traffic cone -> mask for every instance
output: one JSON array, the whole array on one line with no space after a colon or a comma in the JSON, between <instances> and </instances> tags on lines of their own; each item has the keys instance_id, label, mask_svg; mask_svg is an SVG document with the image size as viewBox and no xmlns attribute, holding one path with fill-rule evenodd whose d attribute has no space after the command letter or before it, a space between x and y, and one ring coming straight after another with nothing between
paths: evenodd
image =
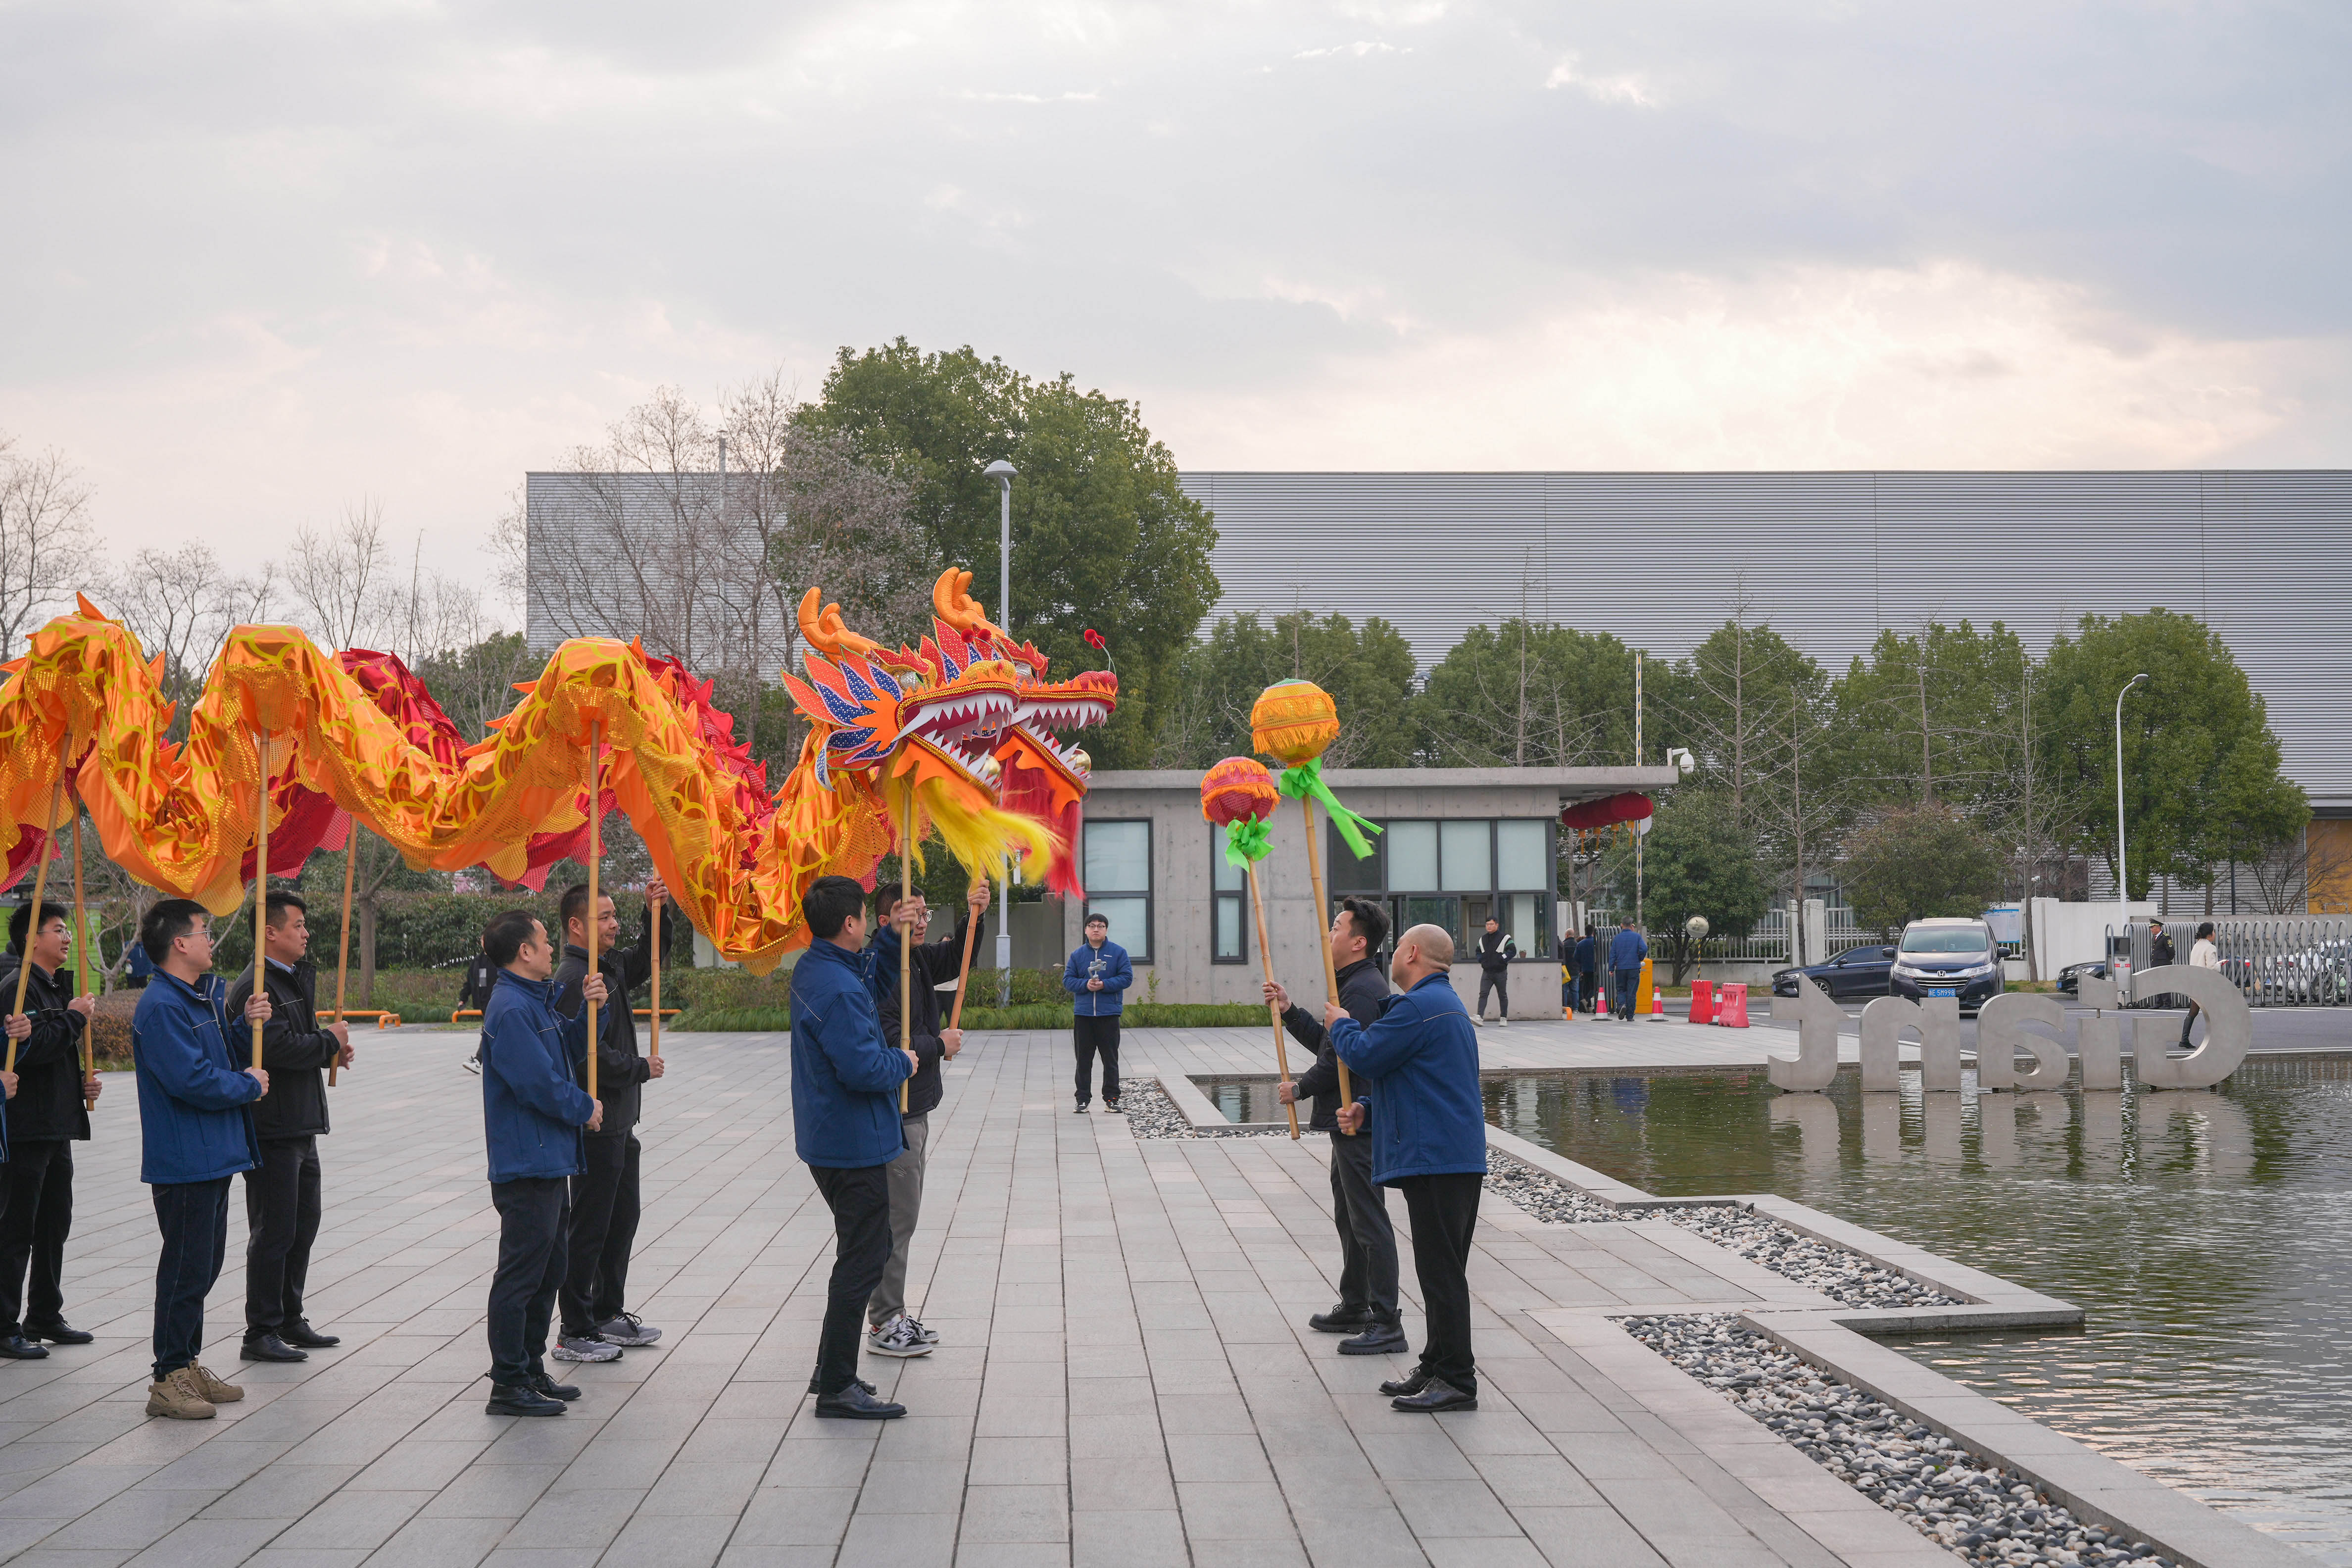
<instances>
[{"instance_id":1,"label":"traffic cone","mask_svg":"<svg viewBox=\"0 0 2352 1568\"><path fill-rule=\"evenodd\" d=\"M1654 985L1651 1009L1649 1015L1649 1021L1664 1021L1663 989Z\"/></svg>"}]
</instances>

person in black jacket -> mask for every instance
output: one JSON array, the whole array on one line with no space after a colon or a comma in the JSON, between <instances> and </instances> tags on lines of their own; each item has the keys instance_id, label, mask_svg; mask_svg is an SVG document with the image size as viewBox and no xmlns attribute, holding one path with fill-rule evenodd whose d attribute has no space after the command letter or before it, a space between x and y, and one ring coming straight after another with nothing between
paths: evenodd
<instances>
[{"instance_id":1,"label":"person in black jacket","mask_svg":"<svg viewBox=\"0 0 2352 1568\"><path fill-rule=\"evenodd\" d=\"M1576 977L1576 1012L1591 1014L1597 1006L1599 947L1596 925L1588 923L1574 948L1572 967Z\"/></svg>"},{"instance_id":2,"label":"person in black jacket","mask_svg":"<svg viewBox=\"0 0 2352 1568\"><path fill-rule=\"evenodd\" d=\"M1291 1002L1284 985L1269 981L1263 987L1266 1001L1282 1010L1284 1026L1292 1037L1317 1052L1309 1069L1276 1092L1284 1104L1312 1097L1311 1130L1330 1132L1330 1167L1335 1224L1343 1254L1339 1302L1329 1312L1313 1315L1308 1323L1319 1331L1353 1334L1338 1347L1342 1354L1377 1354L1407 1349L1398 1308L1398 1258L1393 1229L1382 1190L1373 1184L1371 1140L1368 1136L1342 1134L1336 1057L1322 1021ZM1389 921L1377 903L1349 897L1333 919L1328 937L1341 1005L1359 1023L1377 1020L1391 992L1378 959ZM1356 1106L1370 1105L1358 1079Z\"/></svg>"},{"instance_id":3,"label":"person in black jacket","mask_svg":"<svg viewBox=\"0 0 2352 1568\"><path fill-rule=\"evenodd\" d=\"M1490 991L1497 995L1499 1025L1508 1025L1508 964L1518 956L1515 940L1502 932L1498 920L1487 919L1477 946L1477 958L1481 972L1477 1007L1474 1014L1476 1023L1485 1024L1484 1010Z\"/></svg>"},{"instance_id":4,"label":"person in black jacket","mask_svg":"<svg viewBox=\"0 0 2352 1568\"><path fill-rule=\"evenodd\" d=\"M486 949L478 952L467 964L456 1005L457 1010L486 1009L500 969L491 963Z\"/></svg>"},{"instance_id":5,"label":"person in black jacket","mask_svg":"<svg viewBox=\"0 0 2352 1568\"><path fill-rule=\"evenodd\" d=\"M907 1104L901 1118L905 1149L887 1166L893 1248L882 1279L867 1301L868 1348L877 1353L902 1358L928 1354L940 1338L906 1310L906 1282L910 1242L919 1222L926 1164L929 1113L942 1098L941 1064L961 1050L961 1030L941 1027L939 984L955 979L963 956L966 927L983 922L991 894L985 879L975 879L966 896L967 910L945 940L912 946L910 1042L919 1066L908 1084ZM868 946L873 986L885 1043L895 1047L900 1037L899 928L926 929L929 913L920 894L901 902L895 889L886 886L877 895L877 928Z\"/></svg>"},{"instance_id":6,"label":"person in black jacket","mask_svg":"<svg viewBox=\"0 0 2352 1568\"><path fill-rule=\"evenodd\" d=\"M323 1210L317 1138L330 1131L324 1069L353 1060L345 1023L319 1024L316 1017L316 973L308 957L307 904L294 892L278 890L268 894L264 956L271 1016L263 1034L263 1065L270 1075L270 1092L254 1103L251 1115L261 1163L245 1173L247 1227L246 1329L240 1359L259 1362L301 1362L310 1350L336 1346L340 1337L318 1331L308 1322L302 1301L309 1261ZM254 992L254 970L250 965L232 983L226 1002L229 1016L237 1016ZM228 1042L232 1061L240 1070L252 1065L251 1032L236 1028Z\"/></svg>"},{"instance_id":7,"label":"person in black jacket","mask_svg":"<svg viewBox=\"0 0 2352 1568\"><path fill-rule=\"evenodd\" d=\"M66 909L44 901L31 949L23 1014L7 1016L5 1033L16 1042L17 1090L5 1106L5 1163L0 1164L0 1357L39 1360L48 1353L42 1342L89 1344L95 1336L67 1325L62 1313L62 1259L71 1226L74 1170L69 1143L91 1137L85 1102L100 1093L99 1080L80 1070L80 1033L94 1004L76 995L67 963L70 942ZM9 924L9 954L0 961L0 983L10 1004L24 963L32 911L29 905L18 907Z\"/></svg>"},{"instance_id":8,"label":"person in black jacket","mask_svg":"<svg viewBox=\"0 0 2352 1568\"><path fill-rule=\"evenodd\" d=\"M663 1076L665 1063L639 1055L630 993L651 978L654 947L651 910L667 893L657 875L646 884L647 921L640 942L618 951L619 921L609 894L598 899L598 971L604 978L608 996L600 1012L597 1093L604 1106L600 1126L585 1137L585 1171L572 1180L570 1236L565 1279L560 1294L561 1331L552 1354L558 1361L595 1362L616 1359L623 1346L651 1346L662 1334L625 1310L627 1270L640 1213L639 1177L642 1148L635 1133L643 1083ZM555 977L554 1009L563 1018L576 1017L584 1003L581 986L587 973L588 892L583 883L567 889L559 906L566 941ZM575 1080L585 1087L585 1051L572 1065ZM677 921L665 917L662 931L674 933Z\"/></svg>"}]
</instances>

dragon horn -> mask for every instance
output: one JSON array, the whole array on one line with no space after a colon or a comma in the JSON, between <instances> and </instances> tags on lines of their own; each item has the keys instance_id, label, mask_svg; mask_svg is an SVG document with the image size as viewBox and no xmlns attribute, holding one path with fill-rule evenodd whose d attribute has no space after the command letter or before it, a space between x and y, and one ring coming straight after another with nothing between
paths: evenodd
<instances>
[{"instance_id":1,"label":"dragon horn","mask_svg":"<svg viewBox=\"0 0 2352 1568\"><path fill-rule=\"evenodd\" d=\"M983 607L967 592L974 575L970 570L951 567L944 571L934 585L933 605L940 620L968 637L976 633L992 637L1003 638L1003 632L988 620Z\"/></svg>"},{"instance_id":2,"label":"dragon horn","mask_svg":"<svg viewBox=\"0 0 2352 1568\"><path fill-rule=\"evenodd\" d=\"M888 652L884 647L847 629L836 604L824 605L820 613L821 589L812 586L799 604L797 620L803 637L812 647L836 657L881 655Z\"/></svg>"}]
</instances>

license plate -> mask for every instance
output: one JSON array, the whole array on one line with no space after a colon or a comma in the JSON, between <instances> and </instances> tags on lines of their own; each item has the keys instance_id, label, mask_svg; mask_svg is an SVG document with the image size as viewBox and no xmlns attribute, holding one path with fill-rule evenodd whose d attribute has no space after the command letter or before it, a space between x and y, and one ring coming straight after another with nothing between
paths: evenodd
<instances>
[{"instance_id":1,"label":"license plate","mask_svg":"<svg viewBox=\"0 0 2352 1568\"><path fill-rule=\"evenodd\" d=\"M1931 997L1953 997L1957 995L1957 988L1949 987L1929 987L1927 994Z\"/></svg>"}]
</instances>

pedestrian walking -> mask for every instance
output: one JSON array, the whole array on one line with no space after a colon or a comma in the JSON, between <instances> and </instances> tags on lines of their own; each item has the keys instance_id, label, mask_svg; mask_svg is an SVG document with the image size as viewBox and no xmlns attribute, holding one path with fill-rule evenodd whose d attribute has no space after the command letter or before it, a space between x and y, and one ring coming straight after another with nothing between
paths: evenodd
<instances>
[{"instance_id":1,"label":"pedestrian walking","mask_svg":"<svg viewBox=\"0 0 2352 1568\"><path fill-rule=\"evenodd\" d=\"M74 1168L70 1144L91 1137L88 1105L101 1092L98 1078L82 1072L80 1034L93 1005L66 969L72 940L65 908L44 901L36 925L30 904L17 908L9 924L9 952L0 960L0 989L13 997L21 967L29 963L23 1014L7 1016L5 1033L16 1042L16 1082L0 1125L0 1358L44 1359L49 1344L89 1345L95 1336L68 1324L63 1314L63 1260L72 1222Z\"/></svg>"},{"instance_id":2,"label":"pedestrian walking","mask_svg":"<svg viewBox=\"0 0 2352 1568\"><path fill-rule=\"evenodd\" d=\"M1621 921L1621 928L1610 943L1611 994L1613 1014L1620 1021L1630 1021L1634 1015L1635 997L1639 987L1642 963L1649 954L1645 937L1634 929L1634 921L1629 914Z\"/></svg>"},{"instance_id":3,"label":"pedestrian walking","mask_svg":"<svg viewBox=\"0 0 2352 1568\"><path fill-rule=\"evenodd\" d=\"M308 1266L322 1214L322 1186L317 1139L331 1132L324 1069L354 1060L346 1025L339 1020L321 1028L315 1018L316 973L308 955L307 905L295 892L272 890L268 896L262 961L272 1016L264 1032L264 1057L273 1080L272 1090L251 1111L260 1163L244 1173L248 1229L246 1325L241 1360L282 1363L306 1361L310 1350L337 1346L341 1338L317 1331L308 1321L302 1299ZM230 1016L240 1015L256 984L250 965L229 986L226 1005ZM235 1036L231 1063L240 1068L251 1065L252 1040L248 1030Z\"/></svg>"},{"instance_id":4,"label":"pedestrian walking","mask_svg":"<svg viewBox=\"0 0 2352 1568\"><path fill-rule=\"evenodd\" d=\"M1076 1059L1076 1110L1080 1114L1088 1111L1093 1091L1094 1063L1098 1055L1102 1064L1102 1090L1107 1110L1116 1113L1120 1106L1118 1059L1124 991L1131 985L1134 974L1127 950L1108 940L1109 921L1105 913L1089 912L1083 926L1085 941L1072 952L1066 965L1064 985L1074 996L1074 1045Z\"/></svg>"},{"instance_id":5,"label":"pedestrian walking","mask_svg":"<svg viewBox=\"0 0 2352 1568\"><path fill-rule=\"evenodd\" d=\"M1518 956L1515 940L1503 932L1497 919L1487 919L1477 947L1480 979L1475 1020L1481 1026L1486 1023L1485 1010L1490 991L1497 996L1497 1022L1506 1027L1508 1023L1508 964Z\"/></svg>"},{"instance_id":6,"label":"pedestrian walking","mask_svg":"<svg viewBox=\"0 0 2352 1568\"><path fill-rule=\"evenodd\" d=\"M907 1310L906 1288L910 1244L919 1220L928 1148L928 1116L943 1097L941 1063L959 1054L963 1031L940 1024L938 984L959 974L964 956L977 940L991 897L987 880L975 877L966 895L966 910L949 936L937 942L912 945L910 1045L919 1062L900 1119L904 1148L887 1168L892 1247L880 1281L867 1304L868 1348L878 1354L905 1358L929 1354L940 1337ZM876 894L877 927L866 950L879 1022L885 1041L899 1037L899 926L920 930L928 924L929 911L919 893L902 900L897 889L885 886Z\"/></svg>"},{"instance_id":7,"label":"pedestrian walking","mask_svg":"<svg viewBox=\"0 0 2352 1568\"><path fill-rule=\"evenodd\" d=\"M1406 1203L1427 1330L1420 1360L1410 1376L1381 1384L1398 1411L1432 1412L1476 1410L1477 1384L1466 1272L1486 1163L1485 1114L1474 1026L1449 979L1454 943L1443 928L1423 924L1408 931L1398 942L1390 973L1402 993L1385 999L1380 1018L1367 1026L1348 1015L1338 997L1326 1004L1325 1020L1336 1053L1367 1085L1373 1180L1400 1190ZM1361 1132L1367 1126L1368 1108L1360 1104L1339 1108L1340 1128Z\"/></svg>"},{"instance_id":8,"label":"pedestrian walking","mask_svg":"<svg viewBox=\"0 0 2352 1568\"><path fill-rule=\"evenodd\" d=\"M1577 1011L1591 1013L1596 1010L1599 985L1598 982L1599 943L1596 926L1588 922L1572 952L1578 987Z\"/></svg>"},{"instance_id":9,"label":"pedestrian walking","mask_svg":"<svg viewBox=\"0 0 2352 1568\"><path fill-rule=\"evenodd\" d=\"M865 890L851 878L817 878L803 899L803 916L813 939L792 973L792 1099L796 1150L834 1216L836 1247L810 1391L816 1395L814 1414L824 1418L887 1419L906 1415L905 1405L879 1398L874 1386L857 1378L858 1350L866 1306L882 1279L892 1249L888 1166L905 1148L898 1090L919 1066L915 1053L886 1043L861 949L865 943Z\"/></svg>"},{"instance_id":10,"label":"pedestrian walking","mask_svg":"<svg viewBox=\"0 0 2352 1568\"><path fill-rule=\"evenodd\" d=\"M1317 1053L1314 1062L1296 1081L1281 1085L1276 1095L1284 1105L1311 1098L1310 1130L1329 1133L1333 1217L1342 1253L1338 1303L1328 1311L1310 1316L1308 1325L1318 1331L1350 1335L1337 1347L1341 1354L1385 1354L1407 1347L1398 1307L1398 1255L1383 1189L1374 1181L1372 1142L1368 1136L1340 1134L1337 1054L1322 1022L1291 1002L1286 987L1270 980L1262 986L1266 1002L1278 1008L1289 1036ZM1375 1021L1391 994L1377 960L1389 923L1379 905L1366 899L1346 898L1335 916L1328 937L1342 1007L1360 1025ZM1356 1081L1355 1105L1370 1104L1365 1080Z\"/></svg>"},{"instance_id":11,"label":"pedestrian walking","mask_svg":"<svg viewBox=\"0 0 2352 1568\"><path fill-rule=\"evenodd\" d=\"M2200 923L2196 929L2189 962L2190 967L2219 972L2221 965L2215 939L2216 925L2210 921ZM2192 996L2188 1003L2188 1010L2183 1021L2179 1042L2184 1048L2190 1045L2190 1028L2202 1011Z\"/></svg>"}]
</instances>

